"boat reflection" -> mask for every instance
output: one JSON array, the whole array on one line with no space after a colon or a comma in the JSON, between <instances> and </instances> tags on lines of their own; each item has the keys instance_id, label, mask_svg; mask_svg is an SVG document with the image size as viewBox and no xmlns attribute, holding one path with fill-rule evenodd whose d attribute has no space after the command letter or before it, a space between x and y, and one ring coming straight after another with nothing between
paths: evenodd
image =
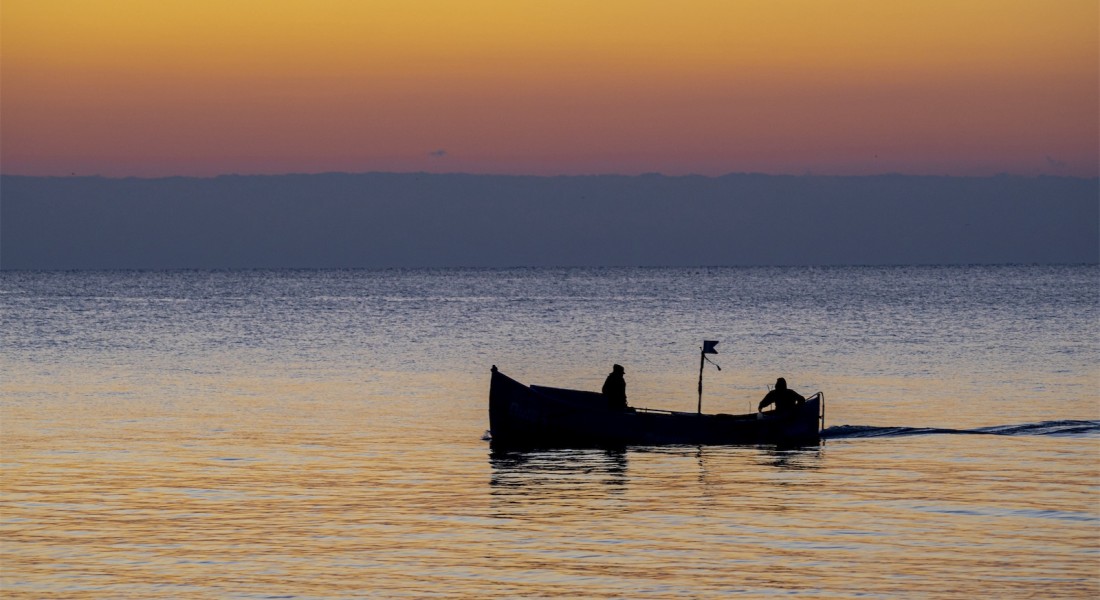
<instances>
[{"instance_id":1,"label":"boat reflection","mask_svg":"<svg viewBox=\"0 0 1100 600\"><path fill-rule=\"evenodd\" d=\"M589 517L601 512L621 510L628 481L628 467L627 452L623 449L566 449L522 450L493 448L490 453L491 476L489 493L494 506L494 517L511 519L536 520L565 518L570 519L582 513Z\"/></svg>"},{"instance_id":2,"label":"boat reflection","mask_svg":"<svg viewBox=\"0 0 1100 600\"><path fill-rule=\"evenodd\" d=\"M573 480L619 486L627 484L629 455L660 455L694 457L700 474L713 469L741 468L746 461L785 470L813 470L821 467L822 449L820 445L793 447L759 446L663 446L616 448L519 449L509 446L491 445L489 458L492 469L491 486L503 486L552 485L563 480Z\"/></svg>"},{"instance_id":3,"label":"boat reflection","mask_svg":"<svg viewBox=\"0 0 1100 600\"><path fill-rule=\"evenodd\" d=\"M490 484L495 487L509 487L533 485L549 485L565 480L596 482L616 486L625 484L628 463L626 450L622 448L542 449L534 450L521 450L493 445L490 452L490 463L493 470Z\"/></svg>"},{"instance_id":4,"label":"boat reflection","mask_svg":"<svg viewBox=\"0 0 1100 600\"><path fill-rule=\"evenodd\" d=\"M699 501L721 504L729 502L731 490L752 489L767 495L769 510L786 511L785 497L813 485L803 474L823 467L822 450L819 446L791 449L768 446L636 446L626 448L530 449L491 446L489 490L496 517L541 520L606 517L633 510L649 510L666 502L689 505Z\"/></svg>"}]
</instances>

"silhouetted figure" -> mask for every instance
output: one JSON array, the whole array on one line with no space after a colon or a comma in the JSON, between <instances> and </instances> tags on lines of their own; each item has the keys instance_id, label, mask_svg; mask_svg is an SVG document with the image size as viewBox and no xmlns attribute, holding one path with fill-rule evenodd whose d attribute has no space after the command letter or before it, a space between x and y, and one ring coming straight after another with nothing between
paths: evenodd
<instances>
[{"instance_id":1,"label":"silhouetted figure","mask_svg":"<svg viewBox=\"0 0 1100 600\"><path fill-rule=\"evenodd\" d=\"M769 391L759 403L758 410L762 411L768 406L775 404L776 408L776 412L783 413L791 411L797 406L805 402L805 397L792 390L787 388L787 384L784 378L781 377L776 380L775 389Z\"/></svg>"},{"instance_id":2,"label":"silhouetted figure","mask_svg":"<svg viewBox=\"0 0 1100 600\"><path fill-rule=\"evenodd\" d=\"M626 385L624 377L625 371L621 365L615 364L612 372L607 377L602 388L602 393L607 402L608 409L624 411L628 409L626 397Z\"/></svg>"}]
</instances>

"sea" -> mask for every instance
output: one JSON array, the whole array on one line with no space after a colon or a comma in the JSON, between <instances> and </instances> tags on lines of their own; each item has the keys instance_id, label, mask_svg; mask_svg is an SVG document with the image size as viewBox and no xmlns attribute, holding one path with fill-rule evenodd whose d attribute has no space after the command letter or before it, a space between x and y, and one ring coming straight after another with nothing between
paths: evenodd
<instances>
[{"instance_id":1,"label":"sea","mask_svg":"<svg viewBox=\"0 0 1100 600\"><path fill-rule=\"evenodd\" d=\"M143 598L322 599L349 598L1100 598L1100 266L1088 265L765 268L641 268L0 272L0 594L5 598ZM492 446L487 409L491 366L524 383L597 390L614 363L625 366L628 400L635 407L696 411L702 341L720 341L703 372L703 412L749 413L779 376L805 396L821 390L826 400L822 442L811 446L677 446L510 451Z\"/></svg>"}]
</instances>

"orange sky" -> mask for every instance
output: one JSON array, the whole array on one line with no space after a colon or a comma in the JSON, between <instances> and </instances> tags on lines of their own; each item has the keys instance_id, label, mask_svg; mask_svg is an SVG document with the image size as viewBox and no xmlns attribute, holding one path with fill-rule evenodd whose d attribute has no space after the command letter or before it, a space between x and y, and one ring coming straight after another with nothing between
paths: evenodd
<instances>
[{"instance_id":1,"label":"orange sky","mask_svg":"<svg viewBox=\"0 0 1100 600\"><path fill-rule=\"evenodd\" d=\"M1097 176L1100 159L1100 14L1097 0L680 0L676 2L641 0L378 0L3 0L0 16L0 170L9 174L196 175L338 171L418 171L551 174L664 172L668 174L745 172L843 174L883 173L982 175L1000 173Z\"/></svg>"}]
</instances>

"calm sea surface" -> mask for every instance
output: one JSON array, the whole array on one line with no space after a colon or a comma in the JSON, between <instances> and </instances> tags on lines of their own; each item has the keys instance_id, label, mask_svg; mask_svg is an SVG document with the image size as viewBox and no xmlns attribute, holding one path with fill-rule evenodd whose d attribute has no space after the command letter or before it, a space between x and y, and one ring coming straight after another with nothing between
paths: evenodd
<instances>
[{"instance_id":1,"label":"calm sea surface","mask_svg":"<svg viewBox=\"0 0 1100 600\"><path fill-rule=\"evenodd\" d=\"M764 269L631 269L0 273L0 590L5 598L696 598L794 596L813 598L1090 598L1100 596L1100 267L768 268ZM701 340L720 339L718 364L705 372L705 412L748 412L779 375L804 394L822 389L826 396L826 438L820 446L791 451L764 447L634 447L628 449L494 452L485 439L490 366L526 383L597 390L614 362L625 365L631 405L693 411Z\"/></svg>"}]
</instances>

